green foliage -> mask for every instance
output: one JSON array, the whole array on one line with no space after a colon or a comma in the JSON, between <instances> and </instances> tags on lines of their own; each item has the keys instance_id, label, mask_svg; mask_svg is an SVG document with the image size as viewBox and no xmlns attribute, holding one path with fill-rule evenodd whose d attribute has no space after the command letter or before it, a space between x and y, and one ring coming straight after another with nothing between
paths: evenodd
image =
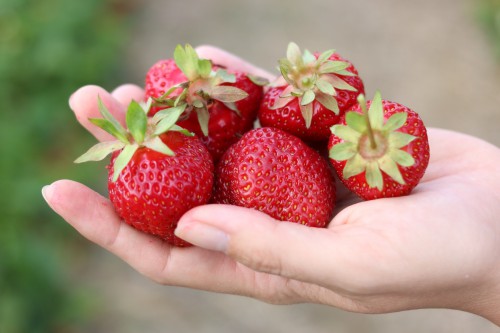
<instances>
[{"instance_id":1,"label":"green foliage","mask_svg":"<svg viewBox=\"0 0 500 333\"><path fill-rule=\"evenodd\" d=\"M488 35L493 45L495 54L496 54L498 60L500 60L500 0L481 0L477 2L477 15L478 19L484 28Z\"/></svg>"},{"instance_id":2,"label":"green foliage","mask_svg":"<svg viewBox=\"0 0 500 333\"><path fill-rule=\"evenodd\" d=\"M59 178L70 178L95 185L103 175L96 171L103 166L72 167L72 161L92 140L76 122L67 102L71 93L84 84L99 84L107 87L115 85L120 81L118 69L121 50L125 44L127 32L127 2L94 0L76 1L54 0L2 0L0 6L0 243L0 332L50 332L59 330L70 331L73 324L78 322L87 301L78 288L67 283L70 269L65 266L72 261L70 249L80 246L74 232L49 210L41 196L41 187Z\"/></svg>"}]
</instances>

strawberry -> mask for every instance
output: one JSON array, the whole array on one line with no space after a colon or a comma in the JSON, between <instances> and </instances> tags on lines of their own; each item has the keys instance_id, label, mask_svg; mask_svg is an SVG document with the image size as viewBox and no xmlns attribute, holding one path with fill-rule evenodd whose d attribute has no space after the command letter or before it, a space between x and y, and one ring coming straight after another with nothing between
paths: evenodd
<instances>
[{"instance_id":1,"label":"strawberry","mask_svg":"<svg viewBox=\"0 0 500 333\"><path fill-rule=\"evenodd\" d=\"M176 65L174 59L163 59L158 61L152 66L149 69L145 78L145 100L152 98L158 98L162 96L172 87L180 83L187 82L188 80L184 74ZM161 110L165 108L165 106L156 106L152 105L148 115L152 116ZM170 93L178 95L183 91L180 87Z\"/></svg>"},{"instance_id":2,"label":"strawberry","mask_svg":"<svg viewBox=\"0 0 500 333\"><path fill-rule=\"evenodd\" d=\"M242 138L225 152L216 168L213 201L217 203L223 203L257 209L279 220L299 223L314 227L325 227L332 217L336 198L334 177L327 160L323 158L315 151L298 138L284 131L275 128L268 127L255 129L244 134Z\"/></svg>"},{"instance_id":3,"label":"strawberry","mask_svg":"<svg viewBox=\"0 0 500 333\"><path fill-rule=\"evenodd\" d=\"M176 246L186 246L191 245L173 235L177 222L184 213L193 207L207 203L211 195L213 180L213 164L211 156L206 148L198 138L175 124L184 107L177 107L157 113L154 117L148 118L146 114L151 102L145 109L134 101L129 105L126 116L127 130L122 127L99 100L99 108L104 119L91 119L91 121L114 136L119 140L99 143L75 161L76 163L101 160L112 152L112 157L109 165L108 184L109 197L118 215L128 224L139 230L159 237Z\"/></svg>"},{"instance_id":4,"label":"strawberry","mask_svg":"<svg viewBox=\"0 0 500 333\"><path fill-rule=\"evenodd\" d=\"M186 109L178 124L199 136L216 161L230 145L238 140L244 133L252 128L263 94L263 81L241 72L230 72L217 65L212 64L210 60L199 58L194 49L187 44L184 48L178 45L174 52L174 59L161 60L151 67L146 76L146 98L153 97L156 102L149 115L151 115L163 108L182 105L186 105Z\"/></svg>"},{"instance_id":5,"label":"strawberry","mask_svg":"<svg viewBox=\"0 0 500 333\"><path fill-rule=\"evenodd\" d=\"M352 112L348 112L342 117L341 124L334 125L331 129L332 134L328 144L330 160L342 182L353 192L363 199L368 200L379 198L401 196L409 194L423 176L429 161L429 145L426 128L418 114L414 111L398 103L382 100L381 95L377 91L373 100L366 103L363 95L358 96L359 104Z\"/></svg>"},{"instance_id":6,"label":"strawberry","mask_svg":"<svg viewBox=\"0 0 500 333\"><path fill-rule=\"evenodd\" d=\"M258 117L261 125L279 128L295 135L307 142L322 141L326 143L330 135L330 127L338 123L343 113L356 103L356 98L360 93L364 93L364 86L356 68L333 50L313 54L306 49L303 54L295 43L290 43L287 52L287 57L279 60L281 76L265 94L258 113Z\"/></svg>"}]
</instances>

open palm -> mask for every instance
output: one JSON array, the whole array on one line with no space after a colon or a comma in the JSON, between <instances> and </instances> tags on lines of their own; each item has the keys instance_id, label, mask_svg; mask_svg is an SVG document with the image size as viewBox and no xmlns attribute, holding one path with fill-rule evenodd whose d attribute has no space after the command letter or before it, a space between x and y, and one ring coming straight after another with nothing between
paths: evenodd
<instances>
[{"instance_id":1,"label":"open palm","mask_svg":"<svg viewBox=\"0 0 500 333\"><path fill-rule=\"evenodd\" d=\"M44 196L50 206L85 237L117 255L138 271L159 283L249 296L273 303L313 302L327 304L353 311L375 313L425 307L443 307L460 309L480 314L498 323L500 319L491 307L500 297L500 225L498 221L500 210L500 149L473 137L445 130L429 129L431 160L424 178L409 196L362 202L342 189L339 195L338 212L327 229L310 228L297 224L280 222L255 210L223 205L209 205L198 207L185 214L179 223L177 235L199 246L188 248L175 248L155 237L139 232L119 220L109 200L81 184L67 180L60 180L45 188ZM136 86L126 85L120 87L110 94L98 87L86 86L72 96L70 104L81 124L100 140L108 139L107 134L89 123L88 117L98 117L97 95L117 117L123 121L125 107L131 99L141 100L144 92ZM262 76L270 75L218 49L203 46L198 52L230 67L238 66Z\"/></svg>"}]
</instances>

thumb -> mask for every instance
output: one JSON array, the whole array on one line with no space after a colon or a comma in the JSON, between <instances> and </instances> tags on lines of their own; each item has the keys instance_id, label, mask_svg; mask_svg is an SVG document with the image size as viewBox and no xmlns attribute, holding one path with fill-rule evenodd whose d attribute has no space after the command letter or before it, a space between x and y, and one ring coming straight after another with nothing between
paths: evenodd
<instances>
[{"instance_id":1,"label":"thumb","mask_svg":"<svg viewBox=\"0 0 500 333\"><path fill-rule=\"evenodd\" d=\"M269 216L256 210L227 205L205 205L193 209L185 214L181 219L176 230L176 235L193 244L211 250L224 252L233 259L254 270L277 275L306 282L315 282L319 273L325 270L329 265L324 262L325 251L331 246L333 233L326 229L313 228L294 223L277 221Z\"/></svg>"}]
</instances>

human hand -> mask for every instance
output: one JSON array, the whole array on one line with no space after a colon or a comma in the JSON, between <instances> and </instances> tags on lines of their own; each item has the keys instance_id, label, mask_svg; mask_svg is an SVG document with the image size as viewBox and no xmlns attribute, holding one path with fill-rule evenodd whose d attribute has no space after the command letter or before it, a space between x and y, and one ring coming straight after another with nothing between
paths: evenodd
<instances>
[{"instance_id":1,"label":"human hand","mask_svg":"<svg viewBox=\"0 0 500 333\"><path fill-rule=\"evenodd\" d=\"M430 129L431 162L422 181L409 196L363 202L344 191L339 195L338 213L326 229L309 228L298 224L279 222L260 212L235 206L211 205L198 207L185 214L179 223L176 235L198 246L189 248L174 248L157 238L140 232L121 222L107 199L81 184L67 180L58 181L43 189L44 196L50 206L85 237L117 255L138 271L159 283L248 296L278 304L304 302L323 303L351 311L374 313L433 307L454 308L476 313L500 324L500 313L496 313L500 303L500 227L496 217L500 212L500 195L497 190L500 185L500 149L475 138L445 130ZM70 105L81 124L100 140L108 139L107 134L88 122L88 117L98 117L97 94L120 121L124 119L125 107L131 99L141 100L144 92L138 87L126 84L110 94L98 87L88 86L77 91L70 100ZM205 46L197 49L201 57L212 58L215 62L272 79L272 75L218 49Z\"/></svg>"}]
</instances>

